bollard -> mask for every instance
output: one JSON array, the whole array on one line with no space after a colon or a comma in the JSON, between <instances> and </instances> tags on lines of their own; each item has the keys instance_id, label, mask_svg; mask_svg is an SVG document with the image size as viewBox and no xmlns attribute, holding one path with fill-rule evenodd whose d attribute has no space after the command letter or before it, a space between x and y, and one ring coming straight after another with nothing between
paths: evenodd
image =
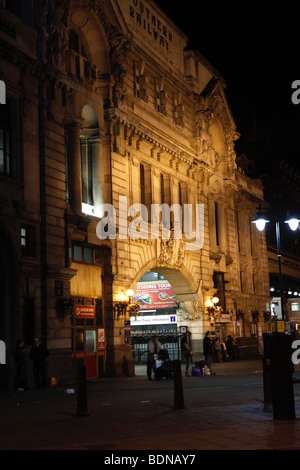
<instances>
[{"instance_id":1,"label":"bollard","mask_svg":"<svg viewBox=\"0 0 300 470\"><path fill-rule=\"evenodd\" d=\"M82 416L88 416L87 405L87 394L86 373L86 366L83 364L78 364L77 371L77 389L78 393L77 394L77 416L81 417Z\"/></svg>"},{"instance_id":2,"label":"bollard","mask_svg":"<svg viewBox=\"0 0 300 470\"><path fill-rule=\"evenodd\" d=\"M174 367L174 408L177 409L184 409L183 388L182 384L181 363L178 359L173 361Z\"/></svg>"},{"instance_id":3,"label":"bollard","mask_svg":"<svg viewBox=\"0 0 300 470\"><path fill-rule=\"evenodd\" d=\"M271 338L270 349L270 355L271 383L272 393L273 415L274 419L283 420L295 420L295 408L293 382L293 365L291 359L291 348L292 340L291 335L283 333L274 333Z\"/></svg>"}]
</instances>

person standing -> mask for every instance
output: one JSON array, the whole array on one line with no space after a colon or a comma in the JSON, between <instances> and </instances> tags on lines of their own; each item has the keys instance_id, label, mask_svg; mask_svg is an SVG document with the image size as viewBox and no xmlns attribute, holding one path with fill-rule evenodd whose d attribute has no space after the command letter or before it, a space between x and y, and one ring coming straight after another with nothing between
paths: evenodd
<instances>
[{"instance_id":1,"label":"person standing","mask_svg":"<svg viewBox=\"0 0 300 470\"><path fill-rule=\"evenodd\" d=\"M207 331L203 340L203 350L205 358L205 362L210 371L211 374L213 374L212 369L212 356L213 352L212 347L212 343L209 330Z\"/></svg>"},{"instance_id":2,"label":"person standing","mask_svg":"<svg viewBox=\"0 0 300 470\"><path fill-rule=\"evenodd\" d=\"M223 362L222 359L222 353L221 344L219 338L217 337L214 344L214 347L216 351L217 357L217 359L219 363Z\"/></svg>"},{"instance_id":3,"label":"person standing","mask_svg":"<svg viewBox=\"0 0 300 470\"><path fill-rule=\"evenodd\" d=\"M25 365L25 356L23 350L22 350L24 345L23 341L19 338L16 342L16 347L14 355L14 359L16 367L16 371L15 388L18 391L24 391L25 387L24 367Z\"/></svg>"},{"instance_id":4,"label":"person standing","mask_svg":"<svg viewBox=\"0 0 300 470\"><path fill-rule=\"evenodd\" d=\"M148 342L147 361L147 372L148 380L151 380L152 376L152 370L156 371L155 370L155 355L158 355L160 350L162 349L161 343L158 340L158 336L156 335Z\"/></svg>"},{"instance_id":5,"label":"person standing","mask_svg":"<svg viewBox=\"0 0 300 470\"><path fill-rule=\"evenodd\" d=\"M181 349L186 361L186 370L185 375L188 376L189 374L189 368L191 363L192 355L192 349L189 343L187 335L186 335L182 338L181 345Z\"/></svg>"},{"instance_id":6,"label":"person standing","mask_svg":"<svg viewBox=\"0 0 300 470\"><path fill-rule=\"evenodd\" d=\"M40 343L39 339L35 337L34 343L31 349L30 354L30 358L33 362L33 369L34 377L36 388L44 388L46 384L46 365L45 361L49 354L48 351L44 345Z\"/></svg>"},{"instance_id":7,"label":"person standing","mask_svg":"<svg viewBox=\"0 0 300 470\"><path fill-rule=\"evenodd\" d=\"M238 345L238 339L235 334L234 334L232 338L232 346L234 351L235 357L235 359L240 359L240 357Z\"/></svg>"}]
</instances>

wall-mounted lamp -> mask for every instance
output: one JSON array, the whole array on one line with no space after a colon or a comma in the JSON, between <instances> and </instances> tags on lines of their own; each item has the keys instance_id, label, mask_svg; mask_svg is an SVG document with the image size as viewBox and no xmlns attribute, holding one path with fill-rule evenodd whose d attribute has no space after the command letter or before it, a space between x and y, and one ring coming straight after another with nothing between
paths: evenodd
<instances>
[{"instance_id":1,"label":"wall-mounted lamp","mask_svg":"<svg viewBox=\"0 0 300 470\"><path fill-rule=\"evenodd\" d=\"M126 292L127 297L129 298L129 301L131 304L132 298L134 295L134 291L132 289L128 289Z\"/></svg>"},{"instance_id":2,"label":"wall-mounted lamp","mask_svg":"<svg viewBox=\"0 0 300 470\"><path fill-rule=\"evenodd\" d=\"M212 298L212 301L214 305L218 304L219 302L219 298L216 296Z\"/></svg>"}]
</instances>

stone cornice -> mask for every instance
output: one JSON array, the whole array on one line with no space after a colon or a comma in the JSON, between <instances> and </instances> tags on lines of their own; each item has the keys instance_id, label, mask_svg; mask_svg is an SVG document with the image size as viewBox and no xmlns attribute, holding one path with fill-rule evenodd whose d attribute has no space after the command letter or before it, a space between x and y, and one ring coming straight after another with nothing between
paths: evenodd
<instances>
[{"instance_id":1,"label":"stone cornice","mask_svg":"<svg viewBox=\"0 0 300 470\"><path fill-rule=\"evenodd\" d=\"M132 116L125 114L119 109L115 109L116 119L122 124L133 131L135 135L142 138L147 141L154 146L159 150L169 153L172 156L177 158L183 162L189 165L195 165L195 154L194 154L183 149L167 140L161 135L140 122L140 120Z\"/></svg>"}]
</instances>

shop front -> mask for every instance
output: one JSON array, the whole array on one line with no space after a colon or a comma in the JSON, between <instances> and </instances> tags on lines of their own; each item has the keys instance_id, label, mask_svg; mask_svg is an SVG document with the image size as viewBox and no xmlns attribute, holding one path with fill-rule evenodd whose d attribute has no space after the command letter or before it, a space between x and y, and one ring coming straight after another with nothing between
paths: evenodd
<instances>
[{"instance_id":1,"label":"shop front","mask_svg":"<svg viewBox=\"0 0 300 470\"><path fill-rule=\"evenodd\" d=\"M240 336L240 322L233 322L232 314L228 313L219 316L219 317L215 322L215 333L216 337L218 337L221 342L225 343L227 339L227 336L230 335L235 334L236 336Z\"/></svg>"},{"instance_id":2,"label":"shop front","mask_svg":"<svg viewBox=\"0 0 300 470\"><path fill-rule=\"evenodd\" d=\"M87 378L97 378L104 375L105 343L105 329L101 325L101 321L102 316L100 311L102 306L100 302L95 299L75 299L74 300L73 337L73 357L77 362L81 362L85 365Z\"/></svg>"}]
</instances>

